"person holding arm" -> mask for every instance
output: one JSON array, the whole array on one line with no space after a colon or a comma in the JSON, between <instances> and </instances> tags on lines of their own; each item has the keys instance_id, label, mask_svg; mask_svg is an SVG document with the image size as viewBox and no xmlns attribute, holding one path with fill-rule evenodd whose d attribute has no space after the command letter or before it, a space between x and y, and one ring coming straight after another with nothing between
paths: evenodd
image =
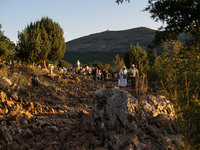
<instances>
[{"instance_id":1,"label":"person holding arm","mask_svg":"<svg viewBox=\"0 0 200 150\"><path fill-rule=\"evenodd\" d=\"M123 66L119 73L119 77L120 77L118 82L118 86L121 87L126 87L127 85L127 76L128 70L127 72L126 66Z\"/></svg>"}]
</instances>

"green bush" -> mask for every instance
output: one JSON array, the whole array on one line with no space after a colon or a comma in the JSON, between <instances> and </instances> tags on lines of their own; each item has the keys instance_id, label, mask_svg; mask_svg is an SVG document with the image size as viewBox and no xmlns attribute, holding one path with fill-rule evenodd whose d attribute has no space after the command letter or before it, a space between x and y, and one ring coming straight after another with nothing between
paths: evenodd
<instances>
[{"instance_id":1,"label":"green bush","mask_svg":"<svg viewBox=\"0 0 200 150\"><path fill-rule=\"evenodd\" d=\"M64 60L60 60L58 64L58 67L62 67L69 68L73 66L73 65L68 62Z\"/></svg>"}]
</instances>

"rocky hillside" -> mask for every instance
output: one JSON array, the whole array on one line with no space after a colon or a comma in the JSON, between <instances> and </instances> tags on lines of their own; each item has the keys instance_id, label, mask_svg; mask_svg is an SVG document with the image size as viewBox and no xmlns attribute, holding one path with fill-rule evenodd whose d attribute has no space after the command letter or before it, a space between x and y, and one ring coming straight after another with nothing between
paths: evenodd
<instances>
[{"instance_id":1,"label":"rocky hillside","mask_svg":"<svg viewBox=\"0 0 200 150\"><path fill-rule=\"evenodd\" d=\"M119 53L120 57L123 57L124 52L128 50L130 44L136 45L138 43L146 51L147 47L152 41L154 37L155 32L156 31L151 29L143 27L138 27L140 28L135 28L127 30L119 31L107 31L86 36L70 41L66 43L66 51L65 55L63 59L75 65L77 60L80 60L83 64L95 61L100 61L103 63L112 63L112 60L116 57L114 56ZM161 49L160 50L159 48L158 53L160 53Z\"/></svg>"},{"instance_id":2,"label":"rocky hillside","mask_svg":"<svg viewBox=\"0 0 200 150\"><path fill-rule=\"evenodd\" d=\"M99 33L93 34L70 41L65 44L67 45L66 50L68 52L101 52L99 51L108 52L118 51L123 52L125 51L129 48L130 44L136 45L138 42L142 48L146 49L147 45L151 43L153 38L154 38L155 30L150 29L145 27L138 27L140 28L135 28L127 30L119 31L107 31Z\"/></svg>"},{"instance_id":3,"label":"rocky hillside","mask_svg":"<svg viewBox=\"0 0 200 150\"><path fill-rule=\"evenodd\" d=\"M60 74L49 75L47 70L43 70L31 68L18 67L14 73L9 70L0 70L0 150L7 150L73 150L77 149L92 150L123 149L139 149L143 150L148 149L184 149L184 137L178 131L173 104L163 96L154 96L150 95L136 98L134 91L130 87L130 81L127 87L122 90L118 89L117 84L117 80L110 80L99 82L92 79L88 76L73 74L64 75Z\"/></svg>"}]
</instances>

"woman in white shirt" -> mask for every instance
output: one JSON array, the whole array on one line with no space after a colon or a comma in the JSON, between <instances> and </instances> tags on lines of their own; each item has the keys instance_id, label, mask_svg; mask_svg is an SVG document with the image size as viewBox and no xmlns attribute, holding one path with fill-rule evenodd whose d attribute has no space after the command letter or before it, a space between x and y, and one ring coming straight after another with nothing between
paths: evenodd
<instances>
[{"instance_id":1,"label":"woman in white shirt","mask_svg":"<svg viewBox=\"0 0 200 150\"><path fill-rule=\"evenodd\" d=\"M119 75L120 77L118 82L118 86L121 87L126 87L127 85L127 71L126 66L122 66L124 67L120 70Z\"/></svg>"}]
</instances>

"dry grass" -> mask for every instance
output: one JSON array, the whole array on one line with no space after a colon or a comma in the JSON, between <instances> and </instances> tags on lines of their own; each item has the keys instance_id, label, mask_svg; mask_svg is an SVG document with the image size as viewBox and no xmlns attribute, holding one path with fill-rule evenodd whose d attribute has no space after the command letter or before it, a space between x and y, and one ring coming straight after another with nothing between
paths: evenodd
<instances>
[{"instance_id":1,"label":"dry grass","mask_svg":"<svg viewBox=\"0 0 200 150\"><path fill-rule=\"evenodd\" d=\"M0 78L4 77L8 77L8 71L4 69L0 69Z\"/></svg>"}]
</instances>

